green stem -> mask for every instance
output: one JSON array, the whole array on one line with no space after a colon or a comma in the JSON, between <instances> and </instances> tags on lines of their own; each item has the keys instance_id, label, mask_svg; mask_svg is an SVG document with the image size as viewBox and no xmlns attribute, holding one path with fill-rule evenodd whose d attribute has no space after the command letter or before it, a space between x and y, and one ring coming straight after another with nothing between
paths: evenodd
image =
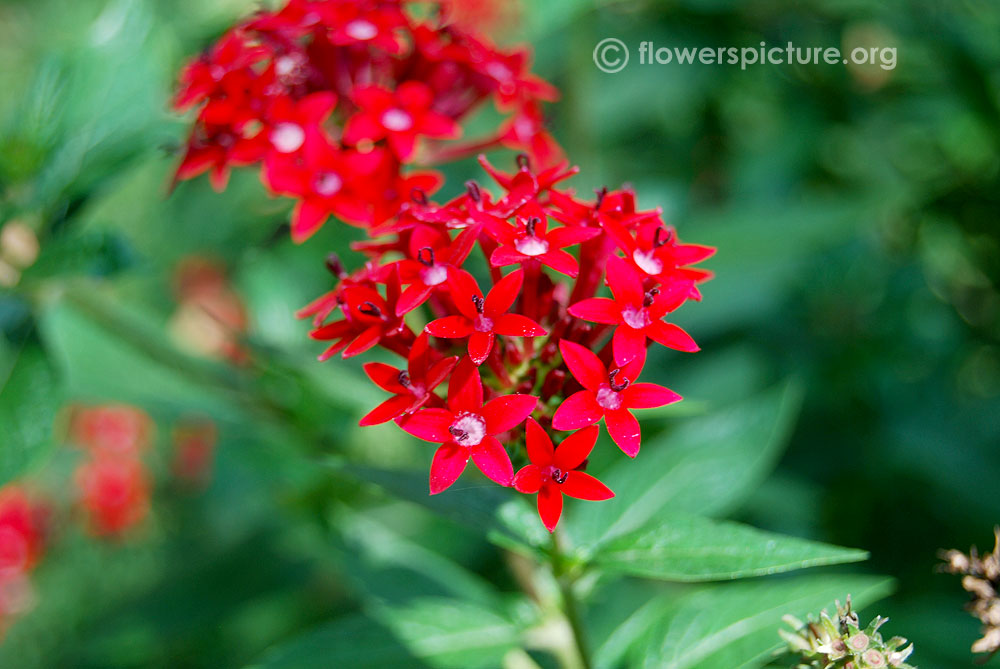
<instances>
[{"instance_id":1,"label":"green stem","mask_svg":"<svg viewBox=\"0 0 1000 669\"><path fill-rule=\"evenodd\" d=\"M592 669L586 637L580 610L580 604L573 590L575 579L567 570L561 546L560 533L556 530L552 535L552 549L550 555L553 572L559 586L562 602L563 613L571 629L576 653L579 661L579 666L583 669Z\"/></svg>"}]
</instances>

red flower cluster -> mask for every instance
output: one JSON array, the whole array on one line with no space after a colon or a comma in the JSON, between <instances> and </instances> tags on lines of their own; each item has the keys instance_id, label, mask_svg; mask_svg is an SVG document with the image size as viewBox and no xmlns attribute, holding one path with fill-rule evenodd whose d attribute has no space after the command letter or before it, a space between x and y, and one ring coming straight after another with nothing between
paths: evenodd
<instances>
[{"instance_id":1,"label":"red flower cluster","mask_svg":"<svg viewBox=\"0 0 1000 669\"><path fill-rule=\"evenodd\" d=\"M210 170L213 187L224 189L231 167L262 163L262 179L271 192L297 199L291 226L293 239L306 240L332 215L358 226L379 225L397 213L414 188L431 193L440 183L434 172L402 172L403 165L432 163L500 145L529 152L540 163L548 164L559 158L559 148L543 127L541 103L557 98L557 90L530 73L530 55L526 49L501 50L483 36L471 33L448 19L451 2L404 0L290 0L280 11L260 12L231 30L183 71L175 105L179 111L198 106L198 115L176 178L187 179ZM462 134L459 122L490 99L508 119L491 135L461 144L445 144Z\"/></svg>"},{"instance_id":2,"label":"red flower cluster","mask_svg":"<svg viewBox=\"0 0 1000 669\"><path fill-rule=\"evenodd\" d=\"M32 603L32 590L28 576L41 558L44 546L45 509L35 501L23 485L9 484L0 489L0 634L5 629L11 618L25 611Z\"/></svg>"},{"instance_id":3,"label":"red flower cluster","mask_svg":"<svg viewBox=\"0 0 1000 669\"><path fill-rule=\"evenodd\" d=\"M149 511L151 486L148 473L141 456L151 443L154 425L146 413L139 409L121 405L110 405L90 408L79 408L74 411L71 422L71 440L85 450L88 457L78 466L74 477L79 496L79 502L87 517L90 530L98 537L118 537L141 522Z\"/></svg>"},{"instance_id":4,"label":"red flower cluster","mask_svg":"<svg viewBox=\"0 0 1000 669\"><path fill-rule=\"evenodd\" d=\"M335 256L327 260L339 283L299 313L314 320L313 338L333 342L319 358L351 357L380 346L406 359L405 368L369 362L364 369L374 383L392 395L361 420L362 426L394 421L406 432L438 445L430 470L430 492L439 494L458 479L470 459L489 479L527 494L537 493L540 518L553 530L562 510L562 495L591 500L608 499L613 493L581 470L597 438L602 418L613 441L630 457L638 455L642 433L632 410L663 406L681 400L677 394L656 384L638 382L651 343L690 353L699 349L684 329L663 320L688 300L702 298L697 286L712 274L691 266L713 254L713 248L680 243L674 231L663 224L659 211L638 211L632 190L599 191L595 201L583 201L558 185L576 172L559 165L535 173L524 155L515 174L506 174L480 161L504 192L496 198L472 181L464 193L445 204L432 203L420 192L388 223L370 229L371 241L356 245L368 258L356 272L348 273ZM483 252L491 287L486 291L465 267L475 246ZM515 475L508 448L524 442L528 464ZM573 432L556 449L546 429ZM427 323L414 313L424 304L434 317ZM607 284L611 297L596 296ZM518 266L504 275L503 267Z\"/></svg>"}]
</instances>

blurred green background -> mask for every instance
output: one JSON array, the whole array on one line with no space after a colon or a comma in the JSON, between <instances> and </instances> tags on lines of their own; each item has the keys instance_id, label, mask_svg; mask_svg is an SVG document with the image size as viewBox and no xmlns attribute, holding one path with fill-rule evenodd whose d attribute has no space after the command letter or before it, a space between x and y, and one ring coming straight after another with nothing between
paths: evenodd
<instances>
[{"instance_id":1,"label":"blurred green background","mask_svg":"<svg viewBox=\"0 0 1000 669\"><path fill-rule=\"evenodd\" d=\"M919 667L969 667L978 624L961 610L964 597L955 578L934 573L938 548L989 547L1000 512L1000 248L1000 5L994 2L701 0L594 2L563 0L525 5L506 36L536 46L536 70L563 90L564 99L548 108L552 129L583 173L572 183L580 192L630 181L645 207L662 206L684 241L716 245L720 252L707 264L718 276L677 318L704 350L693 357L659 351L648 373L688 398L675 410L649 417L643 431L668 438L674 425L697 415L708 435L729 435L713 412L792 380L786 406L801 392L801 412L755 470L755 490L729 505L730 515L759 527L871 551L864 570L897 578L895 594L865 612L890 616L888 631L913 639ZM4 0L0 10L0 222L22 220L39 233L42 255L0 297L0 425L2 478L27 470L57 492L73 461L50 433L58 408L68 401L127 401L143 407L163 425L194 411L219 423L220 443L212 486L198 495L157 490L153 517L139 536L117 545L98 544L69 526L37 574L38 607L12 627L0 649L0 667L241 666L301 629L360 608L391 627L378 607L405 594L445 591L464 600L503 597L517 589L517 569L475 529L452 523L410 504L385 504L376 489L331 471L344 458L380 466L426 467L430 451L395 429L353 427L382 395L360 375L360 363L314 363L318 350L292 312L330 286L321 260L329 250L346 251L356 232L332 223L301 248L287 240L287 202L268 199L253 172L237 173L227 193L215 194L203 178L166 192L186 124L167 109L178 67L256 5L246 0ZM188 353L170 332L176 264L192 254L217 259L247 307L252 364L238 368ZM635 50L643 39L660 46L802 45L896 47L897 68L828 66L638 65ZM633 62L618 74L602 74L591 61L594 44L613 35L633 48ZM505 645L505 625L448 608L457 625L476 623ZM447 168L449 197L480 169L470 160ZM452 501L471 515L480 484L473 479ZM361 639L376 645L381 629L353 617ZM591 620L597 644L605 622Z\"/></svg>"}]
</instances>

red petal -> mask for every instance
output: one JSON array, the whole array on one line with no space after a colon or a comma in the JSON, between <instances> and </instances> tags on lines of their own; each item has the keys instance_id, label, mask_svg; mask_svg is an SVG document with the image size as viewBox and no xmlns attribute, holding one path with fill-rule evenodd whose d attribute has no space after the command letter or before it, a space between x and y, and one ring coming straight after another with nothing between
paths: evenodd
<instances>
[{"instance_id":1,"label":"red petal","mask_svg":"<svg viewBox=\"0 0 1000 669\"><path fill-rule=\"evenodd\" d=\"M472 332L472 325L466 317L461 315L454 315L441 318L428 323L425 327L425 332L433 336L441 338L461 338L469 336Z\"/></svg>"},{"instance_id":2,"label":"red petal","mask_svg":"<svg viewBox=\"0 0 1000 669\"><path fill-rule=\"evenodd\" d=\"M377 325L368 328L358 335L343 352L342 357L346 359L360 354L372 348L380 341L382 333L381 328Z\"/></svg>"},{"instance_id":3,"label":"red petal","mask_svg":"<svg viewBox=\"0 0 1000 669\"><path fill-rule=\"evenodd\" d=\"M591 425L599 420L604 414L604 409L597 404L594 393L588 390L582 390L568 397L557 409L553 416L552 425L555 430L574 430Z\"/></svg>"},{"instance_id":4,"label":"red petal","mask_svg":"<svg viewBox=\"0 0 1000 669\"><path fill-rule=\"evenodd\" d=\"M359 421L359 426L370 426L384 423L404 413L412 404L414 400L413 396L408 395L394 395L377 406Z\"/></svg>"},{"instance_id":5,"label":"red petal","mask_svg":"<svg viewBox=\"0 0 1000 669\"><path fill-rule=\"evenodd\" d=\"M430 391L437 387L452 371L455 367L458 361L457 356L451 356L435 363L427 372L425 379L426 390Z\"/></svg>"},{"instance_id":6,"label":"red petal","mask_svg":"<svg viewBox=\"0 0 1000 669\"><path fill-rule=\"evenodd\" d=\"M517 269L508 274L495 284L485 299L485 315L490 318L495 318L509 310L520 292L523 281L523 270Z\"/></svg>"},{"instance_id":7,"label":"red petal","mask_svg":"<svg viewBox=\"0 0 1000 669\"><path fill-rule=\"evenodd\" d=\"M476 365L480 365L486 360L489 355L494 343L494 336L492 332L487 333L475 331L470 335L468 345L468 352L469 356Z\"/></svg>"},{"instance_id":8,"label":"red petal","mask_svg":"<svg viewBox=\"0 0 1000 669\"><path fill-rule=\"evenodd\" d=\"M482 408L481 415L486 422L486 428L487 434L493 435L505 432L523 423L537 407L537 397L521 394L512 394L495 398L486 403Z\"/></svg>"},{"instance_id":9,"label":"red petal","mask_svg":"<svg viewBox=\"0 0 1000 669\"><path fill-rule=\"evenodd\" d=\"M561 487L562 493L577 499L596 501L605 500L614 497L614 493L596 478L580 471L570 471Z\"/></svg>"},{"instance_id":10,"label":"red petal","mask_svg":"<svg viewBox=\"0 0 1000 669\"><path fill-rule=\"evenodd\" d=\"M621 366L638 361L644 361L646 356L646 337L645 330L637 330L622 324L615 329L612 342L614 358L617 365Z\"/></svg>"},{"instance_id":11,"label":"red petal","mask_svg":"<svg viewBox=\"0 0 1000 669\"><path fill-rule=\"evenodd\" d=\"M643 303L644 295L641 282L636 272L624 260L617 256L612 256L607 260L606 275L608 284L617 302L622 304L639 305Z\"/></svg>"},{"instance_id":12,"label":"red petal","mask_svg":"<svg viewBox=\"0 0 1000 669\"><path fill-rule=\"evenodd\" d=\"M639 423L631 413L624 409L606 412L605 421L608 432L612 439L627 456L634 458L637 454L640 447L641 435Z\"/></svg>"},{"instance_id":13,"label":"red petal","mask_svg":"<svg viewBox=\"0 0 1000 669\"><path fill-rule=\"evenodd\" d=\"M595 392L604 384L608 382L608 370L595 353L580 344L564 339L559 344L563 358L569 370L577 380L586 388Z\"/></svg>"},{"instance_id":14,"label":"red petal","mask_svg":"<svg viewBox=\"0 0 1000 669\"><path fill-rule=\"evenodd\" d=\"M479 445L470 449L473 460L482 473L495 482L505 487L510 486L513 476L513 468L509 456L503 446L495 437L487 436Z\"/></svg>"},{"instance_id":15,"label":"red petal","mask_svg":"<svg viewBox=\"0 0 1000 669\"><path fill-rule=\"evenodd\" d=\"M402 293L396 306L395 313L397 317L402 316L423 304L429 297L433 291L433 287L426 286L420 282L410 286Z\"/></svg>"},{"instance_id":16,"label":"red petal","mask_svg":"<svg viewBox=\"0 0 1000 669\"><path fill-rule=\"evenodd\" d=\"M589 298L576 303L568 309L569 313L574 316L581 319L598 323L615 324L621 322L621 310L618 306L615 301L607 298Z\"/></svg>"},{"instance_id":17,"label":"red petal","mask_svg":"<svg viewBox=\"0 0 1000 669\"><path fill-rule=\"evenodd\" d=\"M657 320L663 317L664 315L677 309L690 297L694 282L689 280L675 280L660 287L660 292L656 297L653 304L648 310L651 319Z\"/></svg>"},{"instance_id":18,"label":"red petal","mask_svg":"<svg viewBox=\"0 0 1000 669\"><path fill-rule=\"evenodd\" d=\"M294 243L301 243L310 237L323 225L329 214L327 209L303 199L294 208L291 221L291 235Z\"/></svg>"},{"instance_id":19,"label":"red petal","mask_svg":"<svg viewBox=\"0 0 1000 669\"><path fill-rule=\"evenodd\" d=\"M527 494L532 494L538 492L542 484L541 472L538 466L532 464L524 467L514 476L512 483L513 487L519 492Z\"/></svg>"},{"instance_id":20,"label":"red petal","mask_svg":"<svg viewBox=\"0 0 1000 669\"><path fill-rule=\"evenodd\" d=\"M595 238L601 234L601 229L579 226L566 226L552 231L545 237L553 247L562 248L588 241Z\"/></svg>"},{"instance_id":21,"label":"red petal","mask_svg":"<svg viewBox=\"0 0 1000 669\"><path fill-rule=\"evenodd\" d=\"M396 420L397 425L406 432L422 440L441 443L450 441L452 436L448 429L454 421L454 414L446 409L431 408L422 410L410 415L401 417Z\"/></svg>"},{"instance_id":22,"label":"red petal","mask_svg":"<svg viewBox=\"0 0 1000 669\"><path fill-rule=\"evenodd\" d=\"M444 444L436 450L431 464L429 482L430 494L437 494L447 489L457 480L464 470L467 464L469 456L468 449L452 444Z\"/></svg>"},{"instance_id":23,"label":"red petal","mask_svg":"<svg viewBox=\"0 0 1000 669\"><path fill-rule=\"evenodd\" d=\"M700 348L689 335L683 329L676 325L662 321L656 321L646 328L646 332L648 336L658 343L670 348L685 352L698 352Z\"/></svg>"},{"instance_id":24,"label":"red petal","mask_svg":"<svg viewBox=\"0 0 1000 669\"><path fill-rule=\"evenodd\" d=\"M573 433L563 441L555 451L554 464L563 471L573 470L580 466L592 451L599 433L599 428L596 424Z\"/></svg>"},{"instance_id":25,"label":"red petal","mask_svg":"<svg viewBox=\"0 0 1000 669\"><path fill-rule=\"evenodd\" d=\"M368 377L379 387L388 392L395 394L401 394L406 392L406 388L399 383L399 369L386 364L377 362L364 363L363 368Z\"/></svg>"},{"instance_id":26,"label":"red petal","mask_svg":"<svg viewBox=\"0 0 1000 669\"><path fill-rule=\"evenodd\" d=\"M528 418L526 422L526 445L528 457L532 464L540 466L546 466L552 464L554 449L552 442L549 436L546 432L534 419Z\"/></svg>"},{"instance_id":27,"label":"red petal","mask_svg":"<svg viewBox=\"0 0 1000 669\"><path fill-rule=\"evenodd\" d=\"M479 413L483 406L483 388L478 368L473 361L467 357L462 359L456 367L449 382L448 395L448 406L455 413L465 411Z\"/></svg>"},{"instance_id":28,"label":"red petal","mask_svg":"<svg viewBox=\"0 0 1000 669\"><path fill-rule=\"evenodd\" d=\"M681 401L682 397L678 394L662 386L651 383L634 383L622 391L623 407L630 409L640 409L660 407Z\"/></svg>"},{"instance_id":29,"label":"red petal","mask_svg":"<svg viewBox=\"0 0 1000 669\"><path fill-rule=\"evenodd\" d=\"M508 313L501 315L494 319L494 323L493 332L498 335L511 336L534 337L546 335L547 331L530 318L517 314Z\"/></svg>"},{"instance_id":30,"label":"red petal","mask_svg":"<svg viewBox=\"0 0 1000 669\"><path fill-rule=\"evenodd\" d=\"M679 244L672 251L673 258L678 266L695 264L704 260L715 254L716 248L702 245L684 244Z\"/></svg>"},{"instance_id":31,"label":"red petal","mask_svg":"<svg viewBox=\"0 0 1000 669\"><path fill-rule=\"evenodd\" d=\"M552 532L558 523L561 515L563 504L562 493L556 484L544 485L540 488L538 495L537 502L539 514L544 526L551 532Z\"/></svg>"},{"instance_id":32,"label":"red petal","mask_svg":"<svg viewBox=\"0 0 1000 669\"><path fill-rule=\"evenodd\" d=\"M541 262L560 273L564 274L572 278L576 278L578 274L578 265L576 259L570 254L565 251L558 249L554 249L538 257Z\"/></svg>"},{"instance_id":33,"label":"red petal","mask_svg":"<svg viewBox=\"0 0 1000 669\"><path fill-rule=\"evenodd\" d=\"M521 263L529 259L529 257L517 251L513 247L507 246L500 246L492 252L490 259L490 264L495 267L500 267L513 264Z\"/></svg>"}]
</instances>

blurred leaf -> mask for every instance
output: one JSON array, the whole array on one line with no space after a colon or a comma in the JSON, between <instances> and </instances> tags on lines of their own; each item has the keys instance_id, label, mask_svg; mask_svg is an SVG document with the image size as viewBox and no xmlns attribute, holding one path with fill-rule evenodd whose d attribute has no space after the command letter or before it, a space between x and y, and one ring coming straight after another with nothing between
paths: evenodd
<instances>
[{"instance_id":1,"label":"blurred leaf","mask_svg":"<svg viewBox=\"0 0 1000 669\"><path fill-rule=\"evenodd\" d=\"M667 512L686 512L716 516L725 514L737 507L772 469L788 437L798 410L801 392L795 383L788 383L702 417L687 419L666 436L645 442L639 456L642 467L631 461L622 461L600 477L616 494L616 498L588 506L586 511L567 518L568 532L578 545L578 554L584 559L602 543L638 528Z\"/></svg>"},{"instance_id":2,"label":"blurred leaf","mask_svg":"<svg viewBox=\"0 0 1000 669\"><path fill-rule=\"evenodd\" d=\"M839 547L762 531L738 523L714 520L688 515L673 514L657 517L651 528L620 536L602 545L593 558L595 563L612 571L650 578L677 581L697 581L726 580L773 574L811 567L838 564L865 560L869 556L865 551Z\"/></svg>"},{"instance_id":3,"label":"blurred leaf","mask_svg":"<svg viewBox=\"0 0 1000 669\"><path fill-rule=\"evenodd\" d=\"M854 575L812 575L776 579L772 578L728 584L717 584L699 589L677 601L668 596L660 597L661 617L649 635L647 644L637 645L634 666L679 669L739 669L763 666L772 652L781 646L777 631L782 624L781 617L788 614L802 618L811 613L815 615L824 607L830 608L836 598L842 600L850 593L858 610L889 594L892 588L892 581L883 577Z\"/></svg>"},{"instance_id":4,"label":"blurred leaf","mask_svg":"<svg viewBox=\"0 0 1000 669\"><path fill-rule=\"evenodd\" d=\"M0 449L0 485L19 477L30 467L45 457L53 445L52 430L54 419L62 398L62 390L42 350L32 344L26 344L18 354L5 350L0 351L0 422L3 434Z\"/></svg>"},{"instance_id":5,"label":"blurred leaf","mask_svg":"<svg viewBox=\"0 0 1000 669\"><path fill-rule=\"evenodd\" d=\"M396 666L471 669L501 666L503 656L517 645L518 631L511 621L492 611L461 600L428 598L416 601L405 607L377 607L371 613L371 618L355 616L331 622L269 652L260 662L252 665L255 669L354 667Z\"/></svg>"}]
</instances>

